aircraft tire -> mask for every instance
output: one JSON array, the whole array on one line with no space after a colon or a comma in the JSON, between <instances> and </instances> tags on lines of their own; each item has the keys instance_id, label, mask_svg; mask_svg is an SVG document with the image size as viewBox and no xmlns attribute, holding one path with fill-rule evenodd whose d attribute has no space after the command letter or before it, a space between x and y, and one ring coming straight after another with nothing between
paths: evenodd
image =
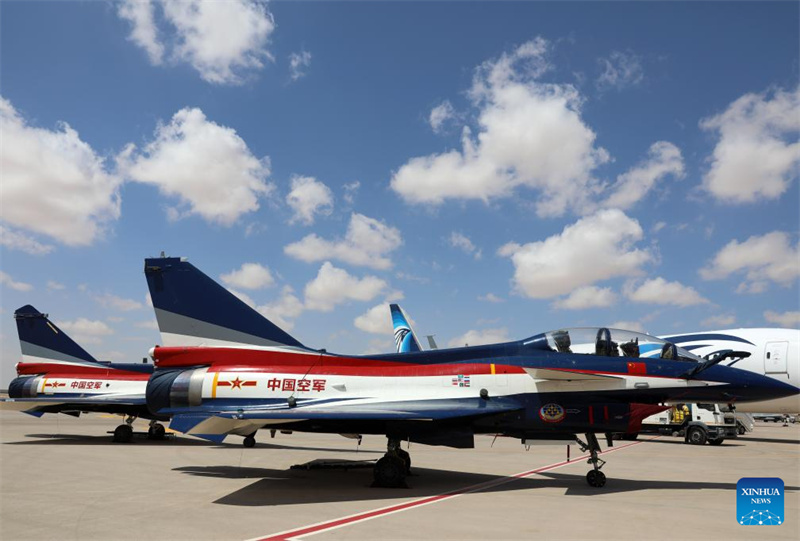
<instances>
[{"instance_id":1,"label":"aircraft tire","mask_svg":"<svg viewBox=\"0 0 800 541\"><path fill-rule=\"evenodd\" d=\"M256 442L255 437L251 435L250 436L246 436L243 441L243 445L247 448L251 448L255 446Z\"/></svg>"},{"instance_id":2,"label":"aircraft tire","mask_svg":"<svg viewBox=\"0 0 800 541\"><path fill-rule=\"evenodd\" d=\"M597 488L603 487L606 483L606 477L601 471L597 470L590 470L586 476L587 483L591 486Z\"/></svg>"},{"instance_id":3,"label":"aircraft tire","mask_svg":"<svg viewBox=\"0 0 800 541\"><path fill-rule=\"evenodd\" d=\"M397 488L405 486L406 469L406 465L403 460L398 457L387 454L376 462L374 469L374 486L388 488Z\"/></svg>"},{"instance_id":4,"label":"aircraft tire","mask_svg":"<svg viewBox=\"0 0 800 541\"><path fill-rule=\"evenodd\" d=\"M148 429L148 439L155 440L165 440L166 431L164 426L160 424L156 424Z\"/></svg>"},{"instance_id":5,"label":"aircraft tire","mask_svg":"<svg viewBox=\"0 0 800 541\"><path fill-rule=\"evenodd\" d=\"M397 456L402 460L405 466L406 475L410 474L411 463L411 459L410 454L406 451L398 448L396 451Z\"/></svg>"},{"instance_id":6,"label":"aircraft tire","mask_svg":"<svg viewBox=\"0 0 800 541\"><path fill-rule=\"evenodd\" d=\"M133 430L131 426L127 424L120 425L114 430L113 441L119 443L128 443L132 441L133 434Z\"/></svg>"}]
</instances>

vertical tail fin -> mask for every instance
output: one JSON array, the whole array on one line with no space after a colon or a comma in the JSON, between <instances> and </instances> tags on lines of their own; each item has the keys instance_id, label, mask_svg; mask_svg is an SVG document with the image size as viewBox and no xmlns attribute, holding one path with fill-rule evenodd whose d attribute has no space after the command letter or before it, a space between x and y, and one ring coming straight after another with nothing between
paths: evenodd
<instances>
[{"instance_id":1,"label":"vertical tail fin","mask_svg":"<svg viewBox=\"0 0 800 541\"><path fill-rule=\"evenodd\" d=\"M160 332L165 346L227 345L244 344L260 346L306 348L299 342L183 258L163 257L146 259L144 269Z\"/></svg>"},{"instance_id":2,"label":"vertical tail fin","mask_svg":"<svg viewBox=\"0 0 800 541\"><path fill-rule=\"evenodd\" d=\"M390 308L394 330L397 353L404 353L421 351L421 348L411 327L405 315L399 305L395 304L390 304Z\"/></svg>"},{"instance_id":3,"label":"vertical tail fin","mask_svg":"<svg viewBox=\"0 0 800 541\"><path fill-rule=\"evenodd\" d=\"M75 342L53 323L48 318L47 314L42 313L29 304L15 310L14 316L16 321L19 339L24 363L42 363L75 364L100 363L96 359Z\"/></svg>"}]
</instances>

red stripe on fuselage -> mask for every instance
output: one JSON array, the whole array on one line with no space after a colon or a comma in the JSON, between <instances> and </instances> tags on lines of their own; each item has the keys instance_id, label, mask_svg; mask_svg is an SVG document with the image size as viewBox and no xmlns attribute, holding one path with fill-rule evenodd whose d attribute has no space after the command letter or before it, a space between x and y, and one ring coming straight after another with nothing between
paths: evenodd
<instances>
[{"instance_id":1,"label":"red stripe on fuselage","mask_svg":"<svg viewBox=\"0 0 800 541\"><path fill-rule=\"evenodd\" d=\"M491 364L470 364L453 364L423 365L409 364L397 366L346 366L316 365L262 366L247 365L237 366L213 364L208 369L209 373L219 372L232 373L238 372L294 374L359 376L366 377L410 377L468 375L491 375ZM520 374L525 372L522 368L513 366L495 366L495 374Z\"/></svg>"}]
</instances>

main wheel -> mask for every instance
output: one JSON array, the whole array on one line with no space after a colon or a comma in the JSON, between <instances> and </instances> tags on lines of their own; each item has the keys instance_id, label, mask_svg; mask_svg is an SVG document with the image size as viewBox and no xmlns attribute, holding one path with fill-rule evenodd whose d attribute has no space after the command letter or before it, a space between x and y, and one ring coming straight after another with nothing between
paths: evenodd
<instances>
[{"instance_id":1,"label":"main wheel","mask_svg":"<svg viewBox=\"0 0 800 541\"><path fill-rule=\"evenodd\" d=\"M690 427L687 434L687 442L696 445L704 445L707 440L707 435L705 430L701 427Z\"/></svg>"},{"instance_id":2,"label":"main wheel","mask_svg":"<svg viewBox=\"0 0 800 541\"><path fill-rule=\"evenodd\" d=\"M132 440L133 434L133 430L131 426L127 424L123 424L116 427L114 432L113 439L114 442L123 443L128 443Z\"/></svg>"},{"instance_id":3,"label":"main wheel","mask_svg":"<svg viewBox=\"0 0 800 541\"><path fill-rule=\"evenodd\" d=\"M375 486L390 488L396 488L404 486L404 482L406 474L406 466L403 460L398 457L390 455L386 455L378 460L374 468L374 476Z\"/></svg>"},{"instance_id":4,"label":"main wheel","mask_svg":"<svg viewBox=\"0 0 800 541\"><path fill-rule=\"evenodd\" d=\"M406 451L398 448L396 451L397 456L402 460L405 465L406 474L410 474L411 460L410 454Z\"/></svg>"},{"instance_id":5,"label":"main wheel","mask_svg":"<svg viewBox=\"0 0 800 541\"><path fill-rule=\"evenodd\" d=\"M251 448L255 446L256 442L255 437L251 435L245 437L243 443L244 447L249 448Z\"/></svg>"},{"instance_id":6,"label":"main wheel","mask_svg":"<svg viewBox=\"0 0 800 541\"><path fill-rule=\"evenodd\" d=\"M590 470L586 476L587 483L591 486L597 488L603 487L606 483L606 476L599 470Z\"/></svg>"},{"instance_id":7,"label":"main wheel","mask_svg":"<svg viewBox=\"0 0 800 541\"><path fill-rule=\"evenodd\" d=\"M709 439L708 442L710 445L714 445L716 446L721 445L724 441L725 437L720 437L713 439Z\"/></svg>"},{"instance_id":8,"label":"main wheel","mask_svg":"<svg viewBox=\"0 0 800 541\"><path fill-rule=\"evenodd\" d=\"M148 439L155 440L161 440L165 439L166 430L164 426L160 424L155 424L148 429Z\"/></svg>"}]
</instances>

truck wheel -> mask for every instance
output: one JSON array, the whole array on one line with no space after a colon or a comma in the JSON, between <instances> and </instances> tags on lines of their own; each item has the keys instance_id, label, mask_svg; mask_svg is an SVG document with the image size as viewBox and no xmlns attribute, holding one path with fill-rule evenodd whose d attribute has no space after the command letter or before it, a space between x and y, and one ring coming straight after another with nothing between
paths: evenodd
<instances>
[{"instance_id":1,"label":"truck wheel","mask_svg":"<svg viewBox=\"0 0 800 541\"><path fill-rule=\"evenodd\" d=\"M746 430L744 426L740 424L737 427L737 431L739 435L744 435L746 432Z\"/></svg>"},{"instance_id":2,"label":"truck wheel","mask_svg":"<svg viewBox=\"0 0 800 541\"><path fill-rule=\"evenodd\" d=\"M688 443L695 445L704 445L707 440L707 436L706 432L702 427L696 426L688 429L687 435L687 439Z\"/></svg>"},{"instance_id":3,"label":"truck wheel","mask_svg":"<svg viewBox=\"0 0 800 541\"><path fill-rule=\"evenodd\" d=\"M721 445L724 441L725 438L721 437L714 439L709 439L708 442L710 445L714 445L716 446Z\"/></svg>"}]
</instances>

